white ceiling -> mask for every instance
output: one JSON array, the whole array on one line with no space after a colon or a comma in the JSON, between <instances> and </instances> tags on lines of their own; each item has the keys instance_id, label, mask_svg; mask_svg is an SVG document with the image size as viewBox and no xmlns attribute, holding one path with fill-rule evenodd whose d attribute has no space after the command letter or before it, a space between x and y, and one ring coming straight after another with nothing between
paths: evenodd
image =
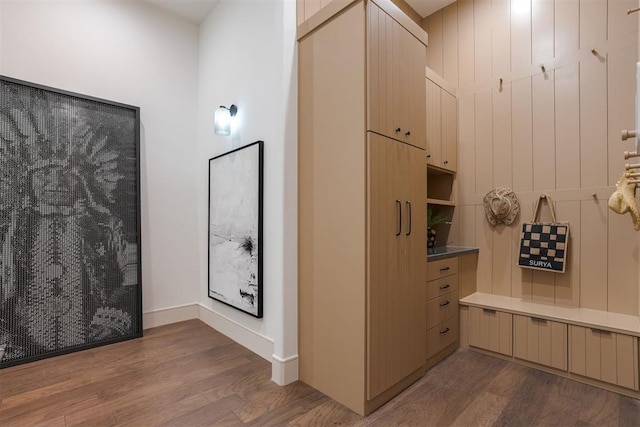
<instances>
[{"instance_id":1,"label":"white ceiling","mask_svg":"<svg viewBox=\"0 0 640 427\"><path fill-rule=\"evenodd\" d=\"M187 19L197 24L201 24L220 0L143 0L149 3L153 4L163 9Z\"/></svg>"},{"instance_id":2,"label":"white ceiling","mask_svg":"<svg viewBox=\"0 0 640 427\"><path fill-rule=\"evenodd\" d=\"M143 0L185 18L197 24L201 24L220 0ZM455 1L456 0L406 0L407 3L423 17L425 17Z\"/></svg>"},{"instance_id":3,"label":"white ceiling","mask_svg":"<svg viewBox=\"0 0 640 427\"><path fill-rule=\"evenodd\" d=\"M452 3L457 0L404 0L415 10L420 14L423 18L444 7Z\"/></svg>"}]
</instances>

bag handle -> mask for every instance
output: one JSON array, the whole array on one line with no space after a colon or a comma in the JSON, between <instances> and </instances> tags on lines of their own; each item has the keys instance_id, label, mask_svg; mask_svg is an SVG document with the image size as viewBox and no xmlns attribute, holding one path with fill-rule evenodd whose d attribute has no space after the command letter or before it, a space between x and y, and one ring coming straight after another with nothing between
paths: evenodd
<instances>
[{"instance_id":1,"label":"bag handle","mask_svg":"<svg viewBox=\"0 0 640 427\"><path fill-rule=\"evenodd\" d=\"M556 217L554 205L553 201L549 195L545 193L541 193L535 204L532 222L533 223L537 222L539 213L540 205L541 200L546 198L551 214L553 222L555 223L557 222Z\"/></svg>"}]
</instances>

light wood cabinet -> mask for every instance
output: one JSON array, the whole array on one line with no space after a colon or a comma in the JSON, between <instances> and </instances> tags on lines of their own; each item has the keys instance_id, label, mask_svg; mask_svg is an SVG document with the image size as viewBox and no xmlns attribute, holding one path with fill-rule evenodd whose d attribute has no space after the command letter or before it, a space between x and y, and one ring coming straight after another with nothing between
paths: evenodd
<instances>
[{"instance_id":1,"label":"light wood cabinet","mask_svg":"<svg viewBox=\"0 0 640 427\"><path fill-rule=\"evenodd\" d=\"M570 325L570 358L569 368L570 372L587 377L635 390L639 390L638 377L638 338L636 337L604 330Z\"/></svg>"},{"instance_id":2,"label":"light wood cabinet","mask_svg":"<svg viewBox=\"0 0 640 427\"><path fill-rule=\"evenodd\" d=\"M498 311L491 309L475 307L469 307L469 330L468 337L470 346L476 347L511 356L512 354L512 314Z\"/></svg>"},{"instance_id":3,"label":"light wood cabinet","mask_svg":"<svg viewBox=\"0 0 640 427\"><path fill-rule=\"evenodd\" d=\"M428 368L434 365L457 349L458 337L458 257L452 257L429 262L427 267L426 300L426 363Z\"/></svg>"},{"instance_id":4,"label":"light wood cabinet","mask_svg":"<svg viewBox=\"0 0 640 427\"><path fill-rule=\"evenodd\" d=\"M457 168L457 104L456 91L432 71L427 68L426 83L426 103L427 163L433 166L455 172Z\"/></svg>"},{"instance_id":5,"label":"light wood cabinet","mask_svg":"<svg viewBox=\"0 0 640 427\"><path fill-rule=\"evenodd\" d=\"M423 375L426 355L426 286L426 189L424 151L416 146L413 131L408 140L369 130L373 113L385 121L388 114L404 112L409 116L410 104L403 96L387 99L386 91L377 98L369 96L375 85L374 70L396 73L402 68L404 47L427 36L414 22L398 24L398 12L388 2L363 0L349 3L326 20L299 33L298 239L299 375L301 380L362 415L372 412ZM387 26L391 27L391 38L381 42L390 52L383 51L372 67L372 34L386 34ZM399 86L396 92L408 96L409 90ZM424 93L424 78L417 90ZM398 86L402 80L386 80Z\"/></svg>"},{"instance_id":6,"label":"light wood cabinet","mask_svg":"<svg viewBox=\"0 0 640 427\"><path fill-rule=\"evenodd\" d=\"M426 63L426 49L424 44L404 28L388 14L374 3L369 3L367 10L368 14L368 80L369 100L368 129L379 134L425 149L426 145L426 131L424 123L426 108L426 100L417 90L424 87L423 76Z\"/></svg>"},{"instance_id":7,"label":"light wood cabinet","mask_svg":"<svg viewBox=\"0 0 640 427\"><path fill-rule=\"evenodd\" d=\"M425 310L421 302L427 297L424 285L426 280L425 207L420 198L426 193L424 181L418 178L424 173L423 151L376 134L369 133L368 159L368 187L369 203L368 208L369 228L368 251L370 263L370 277L368 285L369 313L367 324L368 362L367 399L372 399L413 372L424 364L426 339L419 325L425 325Z\"/></svg>"},{"instance_id":8,"label":"light wood cabinet","mask_svg":"<svg viewBox=\"0 0 640 427\"><path fill-rule=\"evenodd\" d=\"M536 363L548 366L562 370L567 370L567 325L563 323L557 322L535 317L514 315L514 357Z\"/></svg>"}]
</instances>

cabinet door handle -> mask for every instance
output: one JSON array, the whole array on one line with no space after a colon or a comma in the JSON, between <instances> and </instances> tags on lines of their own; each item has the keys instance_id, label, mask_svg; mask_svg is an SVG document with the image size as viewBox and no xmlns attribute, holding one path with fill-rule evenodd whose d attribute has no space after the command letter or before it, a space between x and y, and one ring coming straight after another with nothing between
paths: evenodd
<instances>
[{"instance_id":1,"label":"cabinet door handle","mask_svg":"<svg viewBox=\"0 0 640 427\"><path fill-rule=\"evenodd\" d=\"M439 287L440 290L448 289L451 286L448 284L446 284Z\"/></svg>"},{"instance_id":2,"label":"cabinet door handle","mask_svg":"<svg viewBox=\"0 0 640 427\"><path fill-rule=\"evenodd\" d=\"M547 321L547 320L542 318L536 317L532 317L531 320L537 322L542 323L546 323Z\"/></svg>"},{"instance_id":3,"label":"cabinet door handle","mask_svg":"<svg viewBox=\"0 0 640 427\"><path fill-rule=\"evenodd\" d=\"M431 158L431 155L429 154L425 157L430 158Z\"/></svg>"},{"instance_id":4,"label":"cabinet door handle","mask_svg":"<svg viewBox=\"0 0 640 427\"><path fill-rule=\"evenodd\" d=\"M439 304L440 307L444 307L450 304L450 302L449 301L445 301L445 302Z\"/></svg>"},{"instance_id":5,"label":"cabinet door handle","mask_svg":"<svg viewBox=\"0 0 640 427\"><path fill-rule=\"evenodd\" d=\"M595 328L591 328L592 331L596 333L608 335L612 334L611 333L611 331L609 331L601 329Z\"/></svg>"},{"instance_id":6,"label":"cabinet door handle","mask_svg":"<svg viewBox=\"0 0 640 427\"><path fill-rule=\"evenodd\" d=\"M397 127L399 128L396 128L395 132L398 133L402 132L401 131L401 128Z\"/></svg>"},{"instance_id":7,"label":"cabinet door handle","mask_svg":"<svg viewBox=\"0 0 640 427\"><path fill-rule=\"evenodd\" d=\"M408 236L411 234L412 222L412 208L411 203L410 201L406 201L406 205L408 213L408 231L406 232L406 236Z\"/></svg>"},{"instance_id":8,"label":"cabinet door handle","mask_svg":"<svg viewBox=\"0 0 640 427\"><path fill-rule=\"evenodd\" d=\"M450 267L448 266L444 267L441 267L439 270L442 272L450 270Z\"/></svg>"},{"instance_id":9,"label":"cabinet door handle","mask_svg":"<svg viewBox=\"0 0 640 427\"><path fill-rule=\"evenodd\" d=\"M496 312L496 310L485 308L482 309L484 313L491 314L495 314Z\"/></svg>"},{"instance_id":10,"label":"cabinet door handle","mask_svg":"<svg viewBox=\"0 0 640 427\"><path fill-rule=\"evenodd\" d=\"M446 161L442 162L446 165L447 163L448 165L448 161L444 160Z\"/></svg>"},{"instance_id":11,"label":"cabinet door handle","mask_svg":"<svg viewBox=\"0 0 640 427\"><path fill-rule=\"evenodd\" d=\"M449 332L450 330L450 328L446 327L448 328L444 328L446 329L440 331L439 333L441 334L445 334Z\"/></svg>"},{"instance_id":12,"label":"cabinet door handle","mask_svg":"<svg viewBox=\"0 0 640 427\"><path fill-rule=\"evenodd\" d=\"M396 236L400 236L401 232L402 224L402 217L401 206L401 202L400 200L396 200L396 204L398 208L398 230L396 234Z\"/></svg>"},{"instance_id":13,"label":"cabinet door handle","mask_svg":"<svg viewBox=\"0 0 640 427\"><path fill-rule=\"evenodd\" d=\"M407 131L405 134L405 136L410 136L411 135L410 131Z\"/></svg>"}]
</instances>

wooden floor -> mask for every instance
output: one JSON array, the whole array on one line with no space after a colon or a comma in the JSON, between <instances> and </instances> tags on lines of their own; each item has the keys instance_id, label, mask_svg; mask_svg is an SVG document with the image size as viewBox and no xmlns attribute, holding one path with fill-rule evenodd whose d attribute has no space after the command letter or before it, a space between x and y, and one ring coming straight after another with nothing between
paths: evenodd
<instances>
[{"instance_id":1,"label":"wooden floor","mask_svg":"<svg viewBox=\"0 0 640 427\"><path fill-rule=\"evenodd\" d=\"M538 425L561 426L640 426L640 402L632 399L505 361L461 349L431 370L420 380L395 399L365 419L300 382L282 388L270 381L270 364L197 320L146 330L144 338L0 370L0 426L121 426L296 425L449 426L531 426Z\"/></svg>"}]
</instances>

